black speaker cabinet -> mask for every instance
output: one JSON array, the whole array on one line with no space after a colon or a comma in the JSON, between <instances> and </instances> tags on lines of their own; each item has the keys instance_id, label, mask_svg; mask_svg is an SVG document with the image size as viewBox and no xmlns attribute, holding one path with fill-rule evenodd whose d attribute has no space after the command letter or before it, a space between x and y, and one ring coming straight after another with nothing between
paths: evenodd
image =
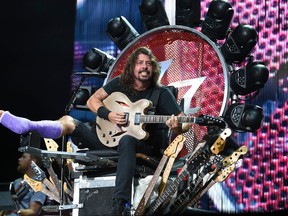
<instances>
[{"instance_id":1,"label":"black speaker cabinet","mask_svg":"<svg viewBox=\"0 0 288 216\"><path fill-rule=\"evenodd\" d=\"M74 180L74 185L73 204L78 204L79 208L75 208L72 212L72 216L108 216L112 215L112 204L113 192L115 184L115 176L108 176L102 177L88 178L81 176L79 178Z\"/></svg>"}]
</instances>

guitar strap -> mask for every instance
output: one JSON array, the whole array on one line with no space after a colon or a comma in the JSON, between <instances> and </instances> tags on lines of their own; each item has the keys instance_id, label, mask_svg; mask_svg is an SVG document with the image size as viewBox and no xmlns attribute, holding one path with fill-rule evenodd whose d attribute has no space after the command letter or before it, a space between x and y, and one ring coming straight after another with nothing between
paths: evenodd
<instances>
[{"instance_id":1,"label":"guitar strap","mask_svg":"<svg viewBox=\"0 0 288 216\"><path fill-rule=\"evenodd\" d=\"M156 108L158 103L160 92L160 87L156 86L155 86L152 91L152 94L150 98L150 101L152 101L152 105L154 105L148 110L147 114L150 115L154 115L156 111Z\"/></svg>"},{"instance_id":2,"label":"guitar strap","mask_svg":"<svg viewBox=\"0 0 288 216\"><path fill-rule=\"evenodd\" d=\"M159 151L162 154L169 144L169 128L168 128L165 123L157 125L153 130L155 132L152 134L150 134L151 140L152 138L152 143L157 143L158 148L159 146ZM160 86L155 86L152 91L151 98L150 96L150 101L152 101L153 105L147 112L148 115L153 115L156 113L156 109L159 99L161 88Z\"/></svg>"},{"instance_id":3,"label":"guitar strap","mask_svg":"<svg viewBox=\"0 0 288 216\"><path fill-rule=\"evenodd\" d=\"M15 194L17 197L17 199L18 201L23 199L23 198L29 191L29 184L28 186L25 182L23 183L21 182L19 186L15 189L13 184L13 188L11 192L10 190L11 194Z\"/></svg>"},{"instance_id":4,"label":"guitar strap","mask_svg":"<svg viewBox=\"0 0 288 216\"><path fill-rule=\"evenodd\" d=\"M154 113L152 113L153 115L156 111L156 108L159 100L160 90L161 90L161 86L157 86L155 86L152 91L152 94L150 98L150 102L151 100L153 104ZM174 88L176 87L170 86L162 86L163 87L168 89L173 94L175 98L178 97L174 94L177 94L177 89ZM150 114L149 112L146 114Z\"/></svg>"}]
</instances>

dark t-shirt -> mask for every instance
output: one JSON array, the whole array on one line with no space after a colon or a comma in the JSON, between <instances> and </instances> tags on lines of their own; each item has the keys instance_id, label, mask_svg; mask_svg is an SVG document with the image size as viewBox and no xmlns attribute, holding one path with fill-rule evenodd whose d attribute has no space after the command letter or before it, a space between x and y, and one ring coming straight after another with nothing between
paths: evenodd
<instances>
[{"instance_id":1,"label":"dark t-shirt","mask_svg":"<svg viewBox=\"0 0 288 216\"><path fill-rule=\"evenodd\" d=\"M148 89L144 91L139 91L135 94L131 96L132 95L125 95L128 97L131 102L133 102L137 101L141 99L145 99L149 100L153 102L153 92L155 88L159 88L159 95L156 107L156 111L155 114L158 115L173 115L171 114L177 115L182 111L175 98L171 91L166 87L164 86L160 86L162 87L154 87ZM120 92L124 93L125 91L125 87L123 87L119 84L120 76L117 76L104 86L103 87L104 89L109 95L114 92Z\"/></svg>"},{"instance_id":2,"label":"dark t-shirt","mask_svg":"<svg viewBox=\"0 0 288 216\"><path fill-rule=\"evenodd\" d=\"M150 100L153 104L153 111L155 115L161 115L170 116L174 114L176 116L182 111L175 98L171 91L167 87L163 86L157 87L151 87L144 91L138 91L132 95L126 95L131 102L135 102L141 99L145 99ZM168 132L168 128L165 123L156 123L146 124L145 130L150 134L148 141L150 143L156 143L159 147L159 143L161 143L161 149L166 148L169 143L167 137ZM114 92L120 92L125 93L125 87L121 86L119 80L120 82L120 75L114 78L103 87L104 89L109 95ZM157 98L153 94L154 91L156 95L158 90L159 96ZM159 99L155 102L155 98ZM154 106L156 102L156 108Z\"/></svg>"}]
</instances>

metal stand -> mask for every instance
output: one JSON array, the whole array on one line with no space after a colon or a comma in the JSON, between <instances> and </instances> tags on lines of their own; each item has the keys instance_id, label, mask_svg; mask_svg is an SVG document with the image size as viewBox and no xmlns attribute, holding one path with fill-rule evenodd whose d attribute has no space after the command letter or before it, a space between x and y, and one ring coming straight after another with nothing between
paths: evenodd
<instances>
[{"instance_id":1,"label":"metal stand","mask_svg":"<svg viewBox=\"0 0 288 216\"><path fill-rule=\"evenodd\" d=\"M69 115L70 112L77 98L77 94L79 93L81 85L85 80L88 77L95 76L99 76L99 74L85 73L75 73L75 75L80 75L81 77L80 81L75 91L74 92L65 108L65 115ZM60 206L65 206L63 205L64 195L64 187L63 185L65 177L64 173L64 169L66 160L63 156L61 159L61 182L60 201ZM62 140L62 145L61 150L65 152L66 152L67 148L66 150L67 137L63 135ZM62 210L65 208L59 208L59 215L61 216L62 214ZM70 205L70 206L74 208L74 205Z\"/></svg>"},{"instance_id":2,"label":"metal stand","mask_svg":"<svg viewBox=\"0 0 288 216\"><path fill-rule=\"evenodd\" d=\"M18 147L18 151L23 152L27 152L42 158L46 157L47 158L53 158L57 159L61 158L61 161L64 161L64 159L75 159L79 161L88 162L94 162L102 164L102 158L101 158L92 154L87 153L83 153L59 151L55 151L43 150L41 149L28 146L24 146L19 148ZM65 204L63 203L64 197L64 193L63 184L61 184L61 186L60 205L46 206L45 209L47 211L59 211L59 215L62 215L62 211L65 210L83 208L83 204L76 204L78 203L70 204ZM63 177L62 180L64 179Z\"/></svg>"},{"instance_id":3,"label":"metal stand","mask_svg":"<svg viewBox=\"0 0 288 216\"><path fill-rule=\"evenodd\" d=\"M86 76L81 76L81 79L78 85L76 90L74 91L72 96L69 101L65 109L65 115L68 115L70 112L72 107L76 100L78 92L79 92L80 88L80 87L85 80L86 78ZM63 185L65 177L64 174L64 169L66 161L66 159L65 158L61 158L61 170L60 168L61 182L60 199L60 206L63 206L64 196L64 185ZM62 151L66 151L67 150L66 148L67 138L68 137L64 136L62 138L62 144L61 149ZM61 216L63 208L59 209L59 215Z\"/></svg>"}]
</instances>

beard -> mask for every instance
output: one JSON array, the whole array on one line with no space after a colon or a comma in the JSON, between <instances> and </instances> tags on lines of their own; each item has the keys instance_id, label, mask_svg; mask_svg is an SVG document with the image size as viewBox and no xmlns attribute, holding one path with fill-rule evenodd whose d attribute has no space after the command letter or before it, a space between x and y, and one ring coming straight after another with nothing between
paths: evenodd
<instances>
[{"instance_id":1,"label":"beard","mask_svg":"<svg viewBox=\"0 0 288 216\"><path fill-rule=\"evenodd\" d=\"M18 165L17 170L18 172L24 174L25 172L25 167L21 166L23 165Z\"/></svg>"},{"instance_id":2,"label":"beard","mask_svg":"<svg viewBox=\"0 0 288 216\"><path fill-rule=\"evenodd\" d=\"M151 72L146 70L142 70L144 71L139 71L138 76L134 78L143 83L151 82L149 81L153 78L150 76Z\"/></svg>"}]
</instances>

